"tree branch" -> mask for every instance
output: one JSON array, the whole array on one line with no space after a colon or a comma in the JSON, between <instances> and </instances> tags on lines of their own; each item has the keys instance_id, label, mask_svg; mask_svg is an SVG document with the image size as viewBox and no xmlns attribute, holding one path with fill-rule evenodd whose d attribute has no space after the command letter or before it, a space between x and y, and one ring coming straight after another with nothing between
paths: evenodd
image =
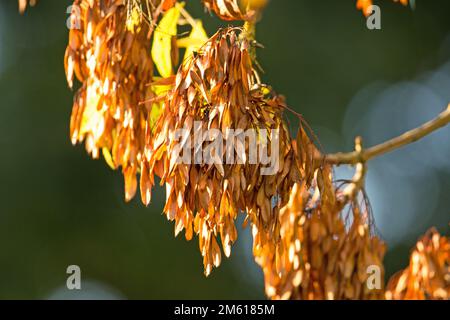
<instances>
[{"instance_id":1,"label":"tree branch","mask_svg":"<svg viewBox=\"0 0 450 320\"><path fill-rule=\"evenodd\" d=\"M364 188L365 177L367 170L367 166L365 162L360 162L356 164L356 170L353 178L351 182L345 189L343 192L344 196L344 206L348 200L352 200L356 198L360 190ZM361 137L356 137L355 142L355 152L359 154L359 155L363 152L362 139Z\"/></svg>"},{"instance_id":2,"label":"tree branch","mask_svg":"<svg viewBox=\"0 0 450 320\"><path fill-rule=\"evenodd\" d=\"M442 112L439 116L417 128L409 131L399 136L373 147L363 150L360 152L355 151L347 153L340 153L325 155L320 155L320 161L324 161L329 164L338 165L346 164L353 165L360 163L363 163L371 159L402 147L417 141L437 130L449 124L450 122L450 103L446 110Z\"/></svg>"}]
</instances>

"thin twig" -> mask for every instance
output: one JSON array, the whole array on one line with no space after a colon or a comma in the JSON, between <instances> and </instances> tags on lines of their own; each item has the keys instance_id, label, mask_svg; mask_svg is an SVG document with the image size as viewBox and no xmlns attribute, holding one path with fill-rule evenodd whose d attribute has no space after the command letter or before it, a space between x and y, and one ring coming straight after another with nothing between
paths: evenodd
<instances>
[{"instance_id":1,"label":"thin twig","mask_svg":"<svg viewBox=\"0 0 450 320\"><path fill-rule=\"evenodd\" d=\"M149 40L151 36L153 34L154 30L157 25L157 23L156 23L160 15L162 14L163 10L163 2L161 2L156 9L153 14L153 16L150 22L150 29L148 35Z\"/></svg>"},{"instance_id":2,"label":"thin twig","mask_svg":"<svg viewBox=\"0 0 450 320\"><path fill-rule=\"evenodd\" d=\"M354 165L358 163L363 163L373 158L387 153L417 141L437 130L449 124L450 122L450 103L446 110L442 112L439 116L417 128L413 129L399 136L373 147L363 150L360 152L355 151L347 153L340 153L325 155L320 155L318 160L324 161L329 164L338 165L346 164L350 165Z\"/></svg>"},{"instance_id":3,"label":"thin twig","mask_svg":"<svg viewBox=\"0 0 450 320\"><path fill-rule=\"evenodd\" d=\"M181 14L191 26L192 28L196 28L197 24L196 20L186 11L182 5L180 5L179 8Z\"/></svg>"},{"instance_id":4,"label":"thin twig","mask_svg":"<svg viewBox=\"0 0 450 320\"><path fill-rule=\"evenodd\" d=\"M356 165L356 170L353 178L351 182L345 189L343 192L344 198L344 203L347 203L348 200L355 200L360 190L364 189L365 177L367 170L367 166L365 162L358 162ZM360 156L363 151L362 140L360 136L355 139L355 152L359 154Z\"/></svg>"}]
</instances>

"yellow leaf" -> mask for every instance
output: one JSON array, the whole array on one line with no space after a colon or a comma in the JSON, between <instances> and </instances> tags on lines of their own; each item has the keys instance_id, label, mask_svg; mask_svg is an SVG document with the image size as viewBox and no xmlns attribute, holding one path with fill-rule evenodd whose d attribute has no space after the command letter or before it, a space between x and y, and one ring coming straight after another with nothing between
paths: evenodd
<instances>
[{"instance_id":1,"label":"yellow leaf","mask_svg":"<svg viewBox=\"0 0 450 320\"><path fill-rule=\"evenodd\" d=\"M150 127L153 131L154 126L159 118L162 112L162 102L156 102L152 104L152 105L149 117ZM170 90L172 89L172 86L168 85L153 85L152 87L152 91L158 96L165 94Z\"/></svg>"},{"instance_id":2,"label":"yellow leaf","mask_svg":"<svg viewBox=\"0 0 450 320\"><path fill-rule=\"evenodd\" d=\"M126 23L127 30L133 33L135 33L139 31L142 20L142 12L141 10L138 6L134 5L130 11L128 13Z\"/></svg>"},{"instance_id":3,"label":"yellow leaf","mask_svg":"<svg viewBox=\"0 0 450 320\"><path fill-rule=\"evenodd\" d=\"M153 60L161 77L169 77L173 72L172 60L171 59L172 37L177 35L177 25L180 15L180 6L183 6L177 3L175 6L166 12L155 30L152 48L151 52Z\"/></svg>"},{"instance_id":4,"label":"yellow leaf","mask_svg":"<svg viewBox=\"0 0 450 320\"><path fill-rule=\"evenodd\" d=\"M184 58L184 62L191 57L195 51L199 50L206 42L209 39L205 31L201 20L196 20L196 24L193 28L189 36L185 38L180 39L177 41L178 47L182 48L186 48L186 52Z\"/></svg>"},{"instance_id":5,"label":"yellow leaf","mask_svg":"<svg viewBox=\"0 0 450 320\"><path fill-rule=\"evenodd\" d=\"M260 10L264 9L267 5L268 4L268 0L241 0L241 4L243 8L248 8L253 9Z\"/></svg>"}]
</instances>

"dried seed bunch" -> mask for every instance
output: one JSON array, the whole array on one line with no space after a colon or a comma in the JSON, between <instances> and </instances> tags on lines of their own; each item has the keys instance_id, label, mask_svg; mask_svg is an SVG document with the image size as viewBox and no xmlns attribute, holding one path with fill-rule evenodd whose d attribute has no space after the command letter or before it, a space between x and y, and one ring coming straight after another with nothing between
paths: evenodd
<instances>
[{"instance_id":1,"label":"dried seed bunch","mask_svg":"<svg viewBox=\"0 0 450 320\"><path fill-rule=\"evenodd\" d=\"M216 236L220 235L225 255L230 256L232 242L236 240L237 234L234 222L239 212L247 212L250 219L268 225L273 217L272 198L289 187L289 175L291 171L292 154L287 127L282 119L283 99L269 94L258 82L249 53L250 41L239 37L238 29L229 28L216 32L194 57L182 65L176 76L175 85L166 98L163 107L163 112L154 129L155 139L149 139L141 178L142 194L149 194L153 181L153 172L160 176L167 189L165 212L169 220L175 220L175 234L186 229L186 237L189 241L195 232L199 237L200 248L204 261L205 273L209 274L213 266L220 265L221 255ZM251 153L267 147L267 143L262 136L257 136L255 150L247 139L241 142L228 134L230 129L246 131L251 129L258 133L266 129L270 138L278 129L279 153L275 157L279 162L275 174L264 176L260 173L263 166L259 161L253 164L248 161ZM214 129L221 133L220 139L225 147L221 150L214 150L217 161L205 163L205 152L213 143L208 136L199 133ZM188 144L186 154L192 163L181 162L177 148ZM226 151L230 145L236 149L235 159L231 163L227 161ZM181 137L176 136L177 129L186 129ZM203 161L195 161L200 156ZM273 150L265 150L270 154Z\"/></svg>"},{"instance_id":2,"label":"dried seed bunch","mask_svg":"<svg viewBox=\"0 0 450 320\"><path fill-rule=\"evenodd\" d=\"M365 16L366 16L370 15L370 11L367 10L373 5L373 0L357 0L356 7L362 11ZM392 0L395 2L399 2L403 5L405 6L408 5L408 0Z\"/></svg>"},{"instance_id":3,"label":"dried seed bunch","mask_svg":"<svg viewBox=\"0 0 450 320\"><path fill-rule=\"evenodd\" d=\"M37 0L18 0L19 6L19 10L22 14L25 11L29 3L30 6L35 6L37 2Z\"/></svg>"},{"instance_id":4,"label":"dried seed bunch","mask_svg":"<svg viewBox=\"0 0 450 320\"><path fill-rule=\"evenodd\" d=\"M411 255L409 265L406 269L399 272L392 277L387 286L386 299L404 300L443 299L450 299L450 241L448 237L442 236L434 229L430 229L417 243Z\"/></svg>"},{"instance_id":5,"label":"dried seed bunch","mask_svg":"<svg viewBox=\"0 0 450 320\"><path fill-rule=\"evenodd\" d=\"M217 16L223 20L229 21L236 20L251 20L254 16L254 11L250 10L243 11L240 7L238 0L202 0L204 4L207 9L214 12ZM247 5L246 8L250 8Z\"/></svg>"},{"instance_id":6,"label":"dried seed bunch","mask_svg":"<svg viewBox=\"0 0 450 320\"><path fill-rule=\"evenodd\" d=\"M165 212L169 220L175 221L175 235L184 230L188 241L197 234L206 276L221 263L220 237L225 255L229 256L237 235L235 220L239 213L246 214L245 224L250 224L254 241L253 250L256 261L263 269L267 295L274 299L448 299L450 294L449 240L432 229L419 241L411 257L410 266L393 277L384 295L381 280L379 289L368 286L368 266L377 267L382 279L384 271L382 264L385 246L371 231L371 219L368 206L360 203L366 167L361 141L357 139L354 154L340 154L322 157L302 127L295 141L291 140L287 125L282 117L286 106L283 98L272 92L269 87L261 84L253 65L255 57L255 24L268 0L202 0L206 7L224 20L245 20L243 30L235 28L220 30L202 46L207 37L200 21L194 20L176 0L74 0L72 26L64 63L70 88L75 76L82 84L75 96L70 128L73 144L85 142L87 151L96 159L101 152L113 170L121 166L125 179L125 197L127 201L134 197L137 187L136 175L141 172L140 186L143 204L149 205L155 174L167 188ZM330 163L356 164L356 175L343 191L333 184ZM193 27L188 37L178 39L177 25L188 23ZM440 128L450 118L448 112L424 128ZM184 62L173 77L173 67L178 65L179 47L186 48ZM367 15L373 0L357 0L357 7ZM272 173L262 174L268 164L261 159L263 154L271 156ZM29 4L34 6L38 0L19 0L19 8L22 13ZM254 142L244 135L248 129L257 132ZM153 82L153 61L161 77ZM257 152L257 163L250 163L252 152ZM205 150L209 151L210 162L202 160ZM202 134L211 129L221 137ZM393 0L407 6L408 0ZM242 130L237 135L230 134L230 130ZM422 133L416 130L413 134L420 138ZM157 23L159 16L165 12L164 17ZM218 148L217 141L222 142L222 149ZM234 160L228 163L230 152Z\"/></svg>"},{"instance_id":7,"label":"dried seed bunch","mask_svg":"<svg viewBox=\"0 0 450 320\"><path fill-rule=\"evenodd\" d=\"M325 166L317 169L310 188L307 182L294 185L287 205L281 208L275 237L264 245L254 247L254 253L257 263L263 268L267 295L273 299L302 299L306 300L327 299L365 299L380 298L383 290L369 290L366 284L368 266L374 265L383 270L382 260L385 252L384 244L370 233L367 213L362 212L361 208L354 200L350 203L342 203L340 194L333 186L330 167ZM351 226L347 227L342 215L344 208L351 208ZM259 233L259 230L254 230L254 235Z\"/></svg>"},{"instance_id":8,"label":"dried seed bunch","mask_svg":"<svg viewBox=\"0 0 450 320\"><path fill-rule=\"evenodd\" d=\"M270 0L240 0L242 8L248 8L252 10L255 10L260 11L266 7L269 1Z\"/></svg>"},{"instance_id":9,"label":"dried seed bunch","mask_svg":"<svg viewBox=\"0 0 450 320\"><path fill-rule=\"evenodd\" d=\"M148 100L153 94L147 84L152 81L153 65L150 53L149 28L147 24L135 25L132 30L127 24L128 14L125 0L106 0L101 2L90 0L77 0L73 3L77 9L72 12L72 19L76 26L70 30L69 41L65 56L65 65L68 83L72 88L74 75L81 83L81 87L75 95L70 128L71 139L73 144L85 142L86 148L93 158L98 158L101 150L109 165L114 168L121 166L125 179L125 195L127 202L135 196L137 185L136 174L139 168L144 146L144 137L146 122L151 104L139 105L140 101Z\"/></svg>"}]
</instances>

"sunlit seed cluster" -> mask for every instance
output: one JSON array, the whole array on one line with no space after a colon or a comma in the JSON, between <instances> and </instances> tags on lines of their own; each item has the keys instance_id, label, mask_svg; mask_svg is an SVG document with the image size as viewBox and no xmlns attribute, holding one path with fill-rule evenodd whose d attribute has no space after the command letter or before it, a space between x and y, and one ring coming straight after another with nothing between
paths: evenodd
<instances>
[{"instance_id":1,"label":"sunlit seed cluster","mask_svg":"<svg viewBox=\"0 0 450 320\"><path fill-rule=\"evenodd\" d=\"M244 28L224 28L208 39L200 21L192 19L180 3L174 0L75 0L71 20L76 27L71 28L65 58L67 80L70 87L79 87L75 95L70 126L72 144L84 143L87 151L94 159L103 156L112 169L121 168L125 179L125 198L128 202L135 196L139 183L142 202L149 205L156 176L166 188L165 216L175 224L175 236L185 230L185 239L190 240L197 236L206 276L221 264L222 252L228 257L238 236L235 223L239 214L245 215L245 224L252 230L254 258L263 270L267 297L276 299L448 299L450 292L450 242L432 229L419 241L411 256L410 266L393 277L384 292L384 284L375 289L368 286L368 267L376 266L384 277L383 260L385 245L373 232L370 209L362 192L365 164L357 163L355 178L344 190L334 182L332 167L324 161L312 140L303 119L296 138L291 138L288 125L283 116L288 107L283 99L261 81L255 67L255 40L249 26L253 23L268 0L202 0L206 8L225 21L245 20ZM236 150L241 161L232 164L217 162L211 164L179 161L180 137L175 136L178 129L186 129L181 139L182 146L195 141L185 149L194 160L198 150L206 150L211 142L203 136L196 140L197 132L217 128L227 146L229 129L278 132L279 151L272 150L260 135L256 140L256 148L275 154L276 172L270 175L262 175L263 164L250 164L247 160L254 147L246 139ZM176 25L190 23L192 30L188 37L179 37ZM357 7L366 13L372 0L357 0ZM19 0L20 12L37 0ZM185 48L185 58L178 67L179 46ZM406 5L408 0L394 0ZM226 154L216 154L221 160ZM358 141L356 151L362 148Z\"/></svg>"},{"instance_id":2,"label":"sunlit seed cluster","mask_svg":"<svg viewBox=\"0 0 450 320\"><path fill-rule=\"evenodd\" d=\"M272 208L271 199L278 194L286 194L293 174L291 163L293 159L286 125L282 119L283 100L279 97L266 94L258 82L249 53L249 42L245 39L241 39L235 29L224 29L212 36L194 58L182 65L176 76L174 89L168 94L163 106L163 113L155 128L155 137L146 149L146 169L160 176L167 189L165 212L169 220L175 220L175 234L185 229L187 239L191 239L194 231L199 237L200 247L204 260L205 273L209 274L213 266L218 266L222 257L215 237L220 236L225 255L230 256L232 242L236 242L237 234L234 222L240 212L244 212L252 222L267 226L274 221L276 209ZM186 128L190 139L194 141L197 130L220 129L227 145L227 129L253 129L280 130L281 147L277 156L280 160L278 175L260 176L261 165L245 163L241 164L179 164L173 155L179 140L175 135L175 130ZM190 147L193 159L196 155L196 149L207 149L208 142L203 139ZM250 151L248 140L237 156L242 160L248 159ZM258 149L265 147L263 141L258 140ZM225 159L225 148L222 154L216 155L221 159ZM195 122L201 122L201 128L194 128ZM144 171L141 179L146 179ZM188 141L187 135L182 141Z\"/></svg>"},{"instance_id":3,"label":"sunlit seed cluster","mask_svg":"<svg viewBox=\"0 0 450 320\"><path fill-rule=\"evenodd\" d=\"M361 10L365 16L367 16L371 14L371 12L370 7L374 4L373 1L374 0L357 0L357 1L356 5L357 9ZM408 5L408 0L393 0L394 2L398 2L405 6Z\"/></svg>"},{"instance_id":4,"label":"sunlit seed cluster","mask_svg":"<svg viewBox=\"0 0 450 320\"><path fill-rule=\"evenodd\" d=\"M281 208L275 234L276 240L268 241L261 246L255 240L254 255L264 272L267 296L273 299L300 299L304 300L339 299L373 299L382 298L383 288L376 290L367 286L368 275L367 270L369 266L376 266L383 270L382 262L385 251L385 247L382 241L370 232L370 217L365 207L353 200L347 203L345 198L334 188L330 166L316 169L313 180L294 185L291 192L289 202ZM349 210L347 219L351 222L346 224L343 213ZM257 238L259 230L253 230Z\"/></svg>"},{"instance_id":5,"label":"sunlit seed cluster","mask_svg":"<svg viewBox=\"0 0 450 320\"><path fill-rule=\"evenodd\" d=\"M37 2L37 0L18 0L19 6L19 10L22 14L25 11L28 5L33 6L35 6Z\"/></svg>"},{"instance_id":6,"label":"sunlit seed cluster","mask_svg":"<svg viewBox=\"0 0 450 320\"><path fill-rule=\"evenodd\" d=\"M149 99L153 94L147 84L152 81L153 71L148 35L149 29L143 23L139 31L127 29L127 10L123 0L104 0L101 6L95 1L87 0L75 0L72 19L78 24L79 28L71 28L69 36L69 43L66 51L65 62L68 83L72 88L74 75L82 85L75 95L70 128L72 144L85 142L86 149L94 158L98 158L101 151L111 167L116 168L121 167L125 178L125 197L128 202L134 197L137 187L136 175L139 169L144 145L144 136L147 117L151 104L139 105L140 102Z\"/></svg>"},{"instance_id":7,"label":"sunlit seed cluster","mask_svg":"<svg viewBox=\"0 0 450 320\"><path fill-rule=\"evenodd\" d=\"M431 229L419 240L411 254L409 266L392 277L387 286L386 295L386 299L406 300L443 299L448 300L450 297L450 239L439 234L435 229Z\"/></svg>"},{"instance_id":8,"label":"sunlit seed cluster","mask_svg":"<svg viewBox=\"0 0 450 320\"><path fill-rule=\"evenodd\" d=\"M248 20L254 12L251 11L247 12L243 12L240 7L238 0L229 0L225 1L217 0L202 0L204 4L207 9L213 12L220 18L227 21L238 20Z\"/></svg>"}]
</instances>

